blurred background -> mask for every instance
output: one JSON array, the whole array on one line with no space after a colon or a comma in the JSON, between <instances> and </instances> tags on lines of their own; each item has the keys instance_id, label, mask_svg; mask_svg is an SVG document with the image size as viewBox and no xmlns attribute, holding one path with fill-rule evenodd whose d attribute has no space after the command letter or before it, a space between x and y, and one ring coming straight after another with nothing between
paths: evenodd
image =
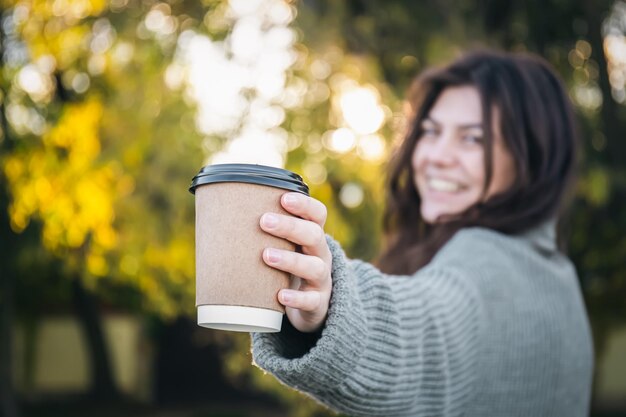
<instances>
[{"instance_id":1,"label":"blurred background","mask_svg":"<svg viewBox=\"0 0 626 417\"><path fill-rule=\"evenodd\" d=\"M403 131L403 98L411 79L423 68L445 62L467 48L486 46L539 53L553 64L564 79L576 108L582 134L582 167L570 220L569 253L577 266L594 333L597 360L592 416L626 416L626 2L609 0L537 0L521 1L303 0L0 0L0 402L3 416L172 416L211 417L288 416L303 417L332 415L311 400L284 387L250 364L249 335L201 329L195 325L194 246L194 197L186 190L198 169L206 163L247 162L284 167L302 174L314 195L329 207L328 231L342 243L350 256L371 260L378 252L385 162Z\"/></svg>"}]
</instances>

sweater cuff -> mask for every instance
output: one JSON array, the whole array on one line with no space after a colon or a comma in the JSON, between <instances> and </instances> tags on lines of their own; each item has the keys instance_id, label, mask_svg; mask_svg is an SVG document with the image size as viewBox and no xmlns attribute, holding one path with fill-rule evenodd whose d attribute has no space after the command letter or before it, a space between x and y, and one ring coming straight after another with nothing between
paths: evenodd
<instances>
[{"instance_id":1,"label":"sweater cuff","mask_svg":"<svg viewBox=\"0 0 626 417\"><path fill-rule=\"evenodd\" d=\"M327 242L332 254L332 291L327 320L321 332L311 334L299 332L285 320L283 330L279 333L252 333L253 357L256 365L273 374L282 382L292 387L309 393L317 397L327 391L333 391L354 369L363 351L367 339L366 318L360 301L357 295L355 278L343 251L337 242L327 235Z\"/></svg>"}]
</instances>

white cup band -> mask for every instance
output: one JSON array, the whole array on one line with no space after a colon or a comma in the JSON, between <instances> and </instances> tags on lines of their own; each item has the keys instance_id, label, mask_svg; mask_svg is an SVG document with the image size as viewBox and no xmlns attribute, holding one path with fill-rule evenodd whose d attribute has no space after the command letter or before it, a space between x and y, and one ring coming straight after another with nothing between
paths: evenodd
<instances>
[{"instance_id":1,"label":"white cup band","mask_svg":"<svg viewBox=\"0 0 626 417\"><path fill-rule=\"evenodd\" d=\"M244 332L268 333L279 332L281 329L283 313L274 310L243 306L219 305L199 305L197 308L197 320L198 325L203 327L221 330Z\"/></svg>"}]
</instances>

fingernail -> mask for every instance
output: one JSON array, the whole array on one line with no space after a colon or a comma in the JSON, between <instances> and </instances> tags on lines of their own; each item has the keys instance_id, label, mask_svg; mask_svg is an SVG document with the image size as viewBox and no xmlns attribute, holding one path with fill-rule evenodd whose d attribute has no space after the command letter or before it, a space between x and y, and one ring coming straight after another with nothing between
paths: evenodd
<instances>
[{"instance_id":1,"label":"fingernail","mask_svg":"<svg viewBox=\"0 0 626 417\"><path fill-rule=\"evenodd\" d=\"M281 301L284 302L289 302L293 300L293 295L291 291L287 290L282 290L280 293Z\"/></svg>"},{"instance_id":2,"label":"fingernail","mask_svg":"<svg viewBox=\"0 0 626 417\"><path fill-rule=\"evenodd\" d=\"M277 250L269 248L267 249L266 250L266 257L268 261L272 263L276 263L280 261L281 257L280 253Z\"/></svg>"},{"instance_id":3,"label":"fingernail","mask_svg":"<svg viewBox=\"0 0 626 417\"><path fill-rule=\"evenodd\" d=\"M277 226L278 222L278 219L276 215L269 213L267 213L263 215L262 220L263 225L269 228L273 228Z\"/></svg>"},{"instance_id":4,"label":"fingernail","mask_svg":"<svg viewBox=\"0 0 626 417\"><path fill-rule=\"evenodd\" d=\"M297 203L297 198L295 195L291 194L285 194L283 198L285 204L292 207L296 205Z\"/></svg>"}]
</instances>

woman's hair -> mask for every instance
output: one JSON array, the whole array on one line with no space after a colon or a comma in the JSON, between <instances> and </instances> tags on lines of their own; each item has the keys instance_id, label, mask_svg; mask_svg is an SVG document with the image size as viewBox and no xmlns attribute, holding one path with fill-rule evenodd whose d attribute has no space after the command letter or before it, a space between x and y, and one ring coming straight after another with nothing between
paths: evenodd
<instances>
[{"instance_id":1,"label":"woman's hair","mask_svg":"<svg viewBox=\"0 0 626 417\"><path fill-rule=\"evenodd\" d=\"M407 135L390 162L387 202L384 218L386 247L377 263L384 272L396 274L410 274L429 262L440 248L462 227L481 226L509 234L522 232L549 219L558 218L561 213L562 203L573 181L576 162L577 139L572 108L562 82L545 61L533 55L478 51L466 55L445 67L427 71L418 77L409 91L408 103L412 106ZM493 170L492 151L495 120L506 146L515 161L515 180L507 190L475 204L459 215L447 217L446 221L431 225L425 223L420 214L420 199L414 183L414 174L411 160L417 142L422 134L421 124L444 89L459 86L474 86L481 97L486 179L485 191L492 180Z\"/></svg>"}]
</instances>

